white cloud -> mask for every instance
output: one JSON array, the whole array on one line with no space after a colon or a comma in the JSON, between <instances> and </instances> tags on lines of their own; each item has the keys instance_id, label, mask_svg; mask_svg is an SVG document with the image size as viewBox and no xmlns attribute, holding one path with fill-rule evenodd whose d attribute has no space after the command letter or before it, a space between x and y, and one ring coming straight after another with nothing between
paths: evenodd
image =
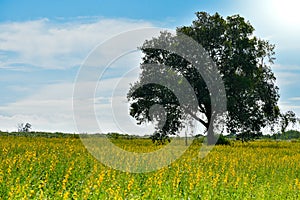
<instances>
[{"instance_id":1,"label":"white cloud","mask_svg":"<svg viewBox=\"0 0 300 200\"><path fill-rule=\"evenodd\" d=\"M45 19L32 21L22 22L12 22L0 24L0 68L12 70L18 73L29 70L31 66L43 69L67 69L71 67L80 65L91 50L101 43L115 35L131 30L141 28L152 27L152 24L148 22L119 19L94 19L88 22L76 21L60 23L55 23ZM18 123L23 123L30 122L33 126L33 130L76 132L76 126L73 117L73 103L72 99L74 84L70 82L62 82L55 84L47 84L52 81L48 80L36 90L30 90L30 85L14 85L10 86L10 91L33 91L33 93L28 93L25 98L17 100L13 100L9 103L4 105L0 105L0 128L3 130L15 131ZM138 67L140 62L140 53L133 53L123 56L114 61L109 68L106 78L100 81L96 98L96 104L100 98L101 104L95 105L103 123L102 131L114 131L116 127L111 107L110 101L103 102L103 99L110 99L112 94L112 90L115 90L117 96L122 91L123 99L127 96L123 93L129 88L129 83L134 81L136 77L125 75L130 69L130 67ZM118 39L119 43L114 44L108 48L106 52L101 52L101 60L96 55L95 60L90 59L88 64L95 64L99 68L97 72L103 71L106 66L98 66L104 64L103 60L107 61L111 54L116 56L116 52L122 52L122 48L128 49L128 46L132 48L132 43L140 45L145 40L141 38L137 41L136 37L132 36L126 40ZM87 90L83 90L81 96L86 97L85 91L96 90L94 81L99 81L88 77L80 84ZM118 119L122 121L129 117L128 111L121 113L118 109L125 105L117 103ZM92 120L88 117L85 121L86 132L97 132L97 129L89 129L89 124ZM128 86L119 84L117 88L112 88L122 79L127 80ZM153 32L144 30L144 35L149 37ZM90 98L89 102L94 106L94 98ZM80 108L84 113L87 108ZM88 71L87 76L92 73ZM97 74L99 79L101 74ZM1 79L6 79L2 75ZM60 70L56 70L58 74Z\"/></svg>"},{"instance_id":2,"label":"white cloud","mask_svg":"<svg viewBox=\"0 0 300 200\"><path fill-rule=\"evenodd\" d=\"M279 88L289 86L297 86L299 81L300 70L300 66L294 65L286 65L276 64L272 66L272 69L276 78L276 82L279 87Z\"/></svg>"},{"instance_id":3,"label":"white cloud","mask_svg":"<svg viewBox=\"0 0 300 200\"><path fill-rule=\"evenodd\" d=\"M300 5L298 0L263 0L265 1L257 0L245 0L237 2L233 5L235 8L231 10L236 10L250 22L255 28L258 36L270 40L270 42L276 44L276 50L300 50L300 40L299 36L300 32L300 15L298 11Z\"/></svg>"},{"instance_id":4,"label":"white cloud","mask_svg":"<svg viewBox=\"0 0 300 200\"><path fill-rule=\"evenodd\" d=\"M300 66L298 65L290 65L286 66L288 65L275 64L273 67L274 70L279 71L277 70L286 71L300 71Z\"/></svg>"},{"instance_id":5,"label":"white cloud","mask_svg":"<svg viewBox=\"0 0 300 200\"><path fill-rule=\"evenodd\" d=\"M291 97L293 98L289 98L288 100L293 101L300 101L300 97Z\"/></svg>"},{"instance_id":6,"label":"white cloud","mask_svg":"<svg viewBox=\"0 0 300 200\"><path fill-rule=\"evenodd\" d=\"M40 131L49 131L53 132L57 131L72 132L77 132L77 130L73 115L73 83L60 83L58 84L46 85L32 95L24 99L0 107L0 126L1 130L16 131L17 124L29 122L33 125L33 130ZM85 103L83 105L77 104L77 110L80 110L79 114L85 118L84 120L79 122L79 132L87 132L91 133L96 132L110 132L114 131L132 134L139 134L141 135L153 133L153 126L137 126L135 120L129 116L129 109L126 97L126 94L129 88L129 83L134 81L137 77L128 77L123 77L106 79L98 82L102 86L97 88L95 96L90 99L84 99ZM86 83L79 83L88 89L90 87L94 87L96 84L92 82L88 82ZM95 111L96 119L94 118L93 113L88 113L90 106L95 106ZM98 120L99 126L92 123L96 120ZM86 93L79 96L87 97ZM87 107L84 105L90 105Z\"/></svg>"},{"instance_id":7,"label":"white cloud","mask_svg":"<svg viewBox=\"0 0 300 200\"><path fill-rule=\"evenodd\" d=\"M292 111L296 112L300 114L299 110L300 112L300 105L293 105L289 103L283 104L282 102L280 105L280 109L281 108L283 112L285 112L289 110L294 110Z\"/></svg>"},{"instance_id":8,"label":"white cloud","mask_svg":"<svg viewBox=\"0 0 300 200\"><path fill-rule=\"evenodd\" d=\"M283 86L294 85L298 83L299 81L299 74L291 72L275 72L275 75L277 79L276 82L278 85L280 89Z\"/></svg>"},{"instance_id":9,"label":"white cloud","mask_svg":"<svg viewBox=\"0 0 300 200\"><path fill-rule=\"evenodd\" d=\"M6 59L0 63L0 67L9 67L15 63L24 63L35 66L45 68L68 68L76 65L80 65L83 60L95 46L114 35L134 29L154 26L149 22L112 19L100 19L97 21L87 22L89 23L76 22L54 23L46 19L33 21L4 23L0 24L0 47L1 57L5 57Z\"/></svg>"},{"instance_id":10,"label":"white cloud","mask_svg":"<svg viewBox=\"0 0 300 200\"><path fill-rule=\"evenodd\" d=\"M47 85L40 90L35 92L32 96L26 98L9 104L0 106L0 112L2 115L0 118L1 129L12 131L14 131L17 124L28 122L33 124L33 130L63 131L71 132L75 131L73 120L72 111L72 94L73 84L67 83L63 83L61 84Z\"/></svg>"}]
</instances>

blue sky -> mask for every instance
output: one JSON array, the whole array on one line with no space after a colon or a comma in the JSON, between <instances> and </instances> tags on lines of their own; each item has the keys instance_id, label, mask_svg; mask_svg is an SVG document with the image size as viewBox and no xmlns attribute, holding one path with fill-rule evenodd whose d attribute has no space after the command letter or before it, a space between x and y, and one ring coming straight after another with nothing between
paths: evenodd
<instances>
[{"instance_id":1,"label":"blue sky","mask_svg":"<svg viewBox=\"0 0 300 200\"><path fill-rule=\"evenodd\" d=\"M154 0L119 0L67 1L13 0L0 0L0 87L2 94L0 101L0 130L7 131L13 131L17 129L17 124L29 122L33 124L33 130L50 131L76 132L76 128L73 118L72 98L74 83L80 66L95 47L113 36L123 32L135 29L149 27L156 27L173 29L178 26L190 25L196 11L205 11L211 13L219 12L223 16L238 14L242 15L255 27L257 36L268 40L276 45L276 63L272 67L277 79L277 83L280 88L280 108L284 111L293 109L300 117L300 87L298 83L300 75L300 38L300 15L298 11L300 4L297 0L267 0L263 1L255 0L236 1L232 0L190 0L182 1L166 0L162 1ZM116 130L111 115L105 115L109 113L108 86L121 80L121 72L119 76L111 77L99 87L97 93L101 103L97 109L101 113L98 120L102 122L103 131ZM121 59L114 63L115 68L125 65L138 67L140 53L136 53ZM128 116L124 109L119 108L124 112L120 120Z\"/></svg>"}]
</instances>

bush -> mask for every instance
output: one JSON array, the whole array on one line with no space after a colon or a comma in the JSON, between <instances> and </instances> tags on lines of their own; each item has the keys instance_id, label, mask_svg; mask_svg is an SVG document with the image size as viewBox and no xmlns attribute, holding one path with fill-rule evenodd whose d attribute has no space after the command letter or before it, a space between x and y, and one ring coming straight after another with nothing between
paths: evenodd
<instances>
[{"instance_id":1,"label":"bush","mask_svg":"<svg viewBox=\"0 0 300 200\"><path fill-rule=\"evenodd\" d=\"M216 143L216 145L230 145L230 141L224 136L222 135L223 134L219 135L219 137Z\"/></svg>"}]
</instances>

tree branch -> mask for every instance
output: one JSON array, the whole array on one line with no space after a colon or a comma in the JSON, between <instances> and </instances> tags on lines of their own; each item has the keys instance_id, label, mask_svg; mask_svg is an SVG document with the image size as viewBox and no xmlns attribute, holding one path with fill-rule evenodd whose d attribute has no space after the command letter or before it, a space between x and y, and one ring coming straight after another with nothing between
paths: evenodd
<instances>
[{"instance_id":1,"label":"tree branch","mask_svg":"<svg viewBox=\"0 0 300 200\"><path fill-rule=\"evenodd\" d=\"M185 111L195 119L201 123L207 128L209 124L200 118L195 114L189 110L185 108L183 108Z\"/></svg>"}]
</instances>

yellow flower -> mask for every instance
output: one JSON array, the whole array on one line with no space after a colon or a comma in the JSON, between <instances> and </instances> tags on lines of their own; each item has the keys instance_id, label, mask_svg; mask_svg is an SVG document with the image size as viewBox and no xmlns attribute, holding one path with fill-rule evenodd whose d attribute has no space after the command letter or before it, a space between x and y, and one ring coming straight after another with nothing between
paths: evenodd
<instances>
[{"instance_id":1,"label":"yellow flower","mask_svg":"<svg viewBox=\"0 0 300 200\"><path fill-rule=\"evenodd\" d=\"M130 191L132 186L134 182L134 178L132 178L129 182L127 186L127 190Z\"/></svg>"}]
</instances>

